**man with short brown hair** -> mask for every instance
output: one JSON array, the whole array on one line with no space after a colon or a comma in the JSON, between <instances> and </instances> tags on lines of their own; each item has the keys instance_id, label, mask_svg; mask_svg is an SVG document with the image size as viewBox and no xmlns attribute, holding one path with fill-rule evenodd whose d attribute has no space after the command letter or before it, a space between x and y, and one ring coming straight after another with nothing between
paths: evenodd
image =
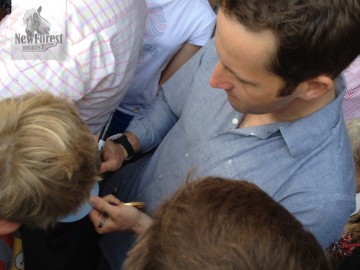
<instances>
[{"instance_id":1,"label":"man with short brown hair","mask_svg":"<svg viewBox=\"0 0 360 270\"><path fill-rule=\"evenodd\" d=\"M345 86L340 74L360 53L360 2L356 0L264 0L220 0L215 38L166 83L153 103L149 105L144 115L133 120L121 138L113 143L109 141L104 149L102 171L119 169L123 161L138 152L147 152L155 148L154 153L117 171L108 182L106 189L109 194L116 186L120 190L118 198L123 201L143 201L147 204L146 212L152 214L161 201L170 196L182 183L190 169L194 169L196 177L214 175L235 179L248 179L260 187L285 207L313 234L324 248L340 237L343 226L355 207L354 167L350 145L341 108ZM114 270L121 263L119 254L128 236L113 233L103 237L100 243ZM103 232L108 231L105 224Z\"/></svg>"}]
</instances>

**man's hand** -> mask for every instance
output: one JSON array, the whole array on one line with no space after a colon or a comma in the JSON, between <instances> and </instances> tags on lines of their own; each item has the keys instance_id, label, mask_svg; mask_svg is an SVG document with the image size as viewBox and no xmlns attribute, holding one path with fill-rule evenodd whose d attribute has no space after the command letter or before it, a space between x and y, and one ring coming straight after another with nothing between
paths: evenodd
<instances>
[{"instance_id":1,"label":"man's hand","mask_svg":"<svg viewBox=\"0 0 360 270\"><path fill-rule=\"evenodd\" d=\"M90 212L89 216L97 232L101 234L119 231L131 231L137 234L141 233L149 227L152 223L152 219L148 216L136 208L135 207L123 205L117 198L112 195L108 195L103 198L98 197L94 196L90 197L90 203L93 205L94 209Z\"/></svg>"},{"instance_id":2,"label":"man's hand","mask_svg":"<svg viewBox=\"0 0 360 270\"><path fill-rule=\"evenodd\" d=\"M128 158L128 154L125 148L121 144L116 144L110 140L106 140L104 148L102 152L102 158L103 162L100 169L100 175L108 171L115 171L121 168L124 161ZM141 152L141 147L140 142L137 137L133 133L125 131L123 134L126 136L133 149L135 153Z\"/></svg>"},{"instance_id":3,"label":"man's hand","mask_svg":"<svg viewBox=\"0 0 360 270\"><path fill-rule=\"evenodd\" d=\"M103 162L101 165L100 170L100 174L102 174L109 171L114 171L118 170L126 159L127 157L127 153L125 149L119 144L116 144L110 140L107 140L105 144L104 148L102 152L102 158Z\"/></svg>"}]
</instances>

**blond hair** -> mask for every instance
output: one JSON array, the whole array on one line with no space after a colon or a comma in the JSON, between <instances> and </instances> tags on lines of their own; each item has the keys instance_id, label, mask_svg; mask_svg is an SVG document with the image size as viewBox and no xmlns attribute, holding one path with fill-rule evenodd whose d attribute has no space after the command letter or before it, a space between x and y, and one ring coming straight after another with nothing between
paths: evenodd
<instances>
[{"instance_id":1,"label":"blond hair","mask_svg":"<svg viewBox=\"0 0 360 270\"><path fill-rule=\"evenodd\" d=\"M354 160L356 169L358 172L360 169L360 118L357 118L346 122L346 124L349 136L351 143L353 155ZM356 242L360 243L360 212L358 212L350 218L348 223L346 224L345 228L344 233L352 236L354 242ZM357 190L360 185L360 184L357 178Z\"/></svg>"},{"instance_id":2,"label":"blond hair","mask_svg":"<svg viewBox=\"0 0 360 270\"><path fill-rule=\"evenodd\" d=\"M100 162L95 141L87 127L78 115L74 106L67 101L44 92L33 94L28 94L0 101L0 218L38 228L45 228L56 223L59 219L76 210L81 203L87 198L92 187L98 179L99 167Z\"/></svg>"},{"instance_id":3,"label":"blond hair","mask_svg":"<svg viewBox=\"0 0 360 270\"><path fill-rule=\"evenodd\" d=\"M219 177L208 177L192 182L179 189L169 201L165 202L155 216L153 224L139 237L135 246L129 253L125 265L125 270L169 270L198 269L221 270L229 269L264 270L310 270L330 269L324 253L312 234L307 232L297 220L283 207L255 185L245 181L224 179Z\"/></svg>"},{"instance_id":4,"label":"blond hair","mask_svg":"<svg viewBox=\"0 0 360 270\"><path fill-rule=\"evenodd\" d=\"M358 118L346 122L346 124L349 136L351 143L353 154L354 159L356 167L360 169L360 118Z\"/></svg>"}]
</instances>

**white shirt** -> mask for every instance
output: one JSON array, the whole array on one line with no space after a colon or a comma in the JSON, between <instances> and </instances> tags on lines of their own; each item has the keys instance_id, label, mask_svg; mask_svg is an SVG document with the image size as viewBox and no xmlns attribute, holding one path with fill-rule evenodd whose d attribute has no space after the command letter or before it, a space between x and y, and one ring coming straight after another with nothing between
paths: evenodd
<instances>
[{"instance_id":1,"label":"white shirt","mask_svg":"<svg viewBox=\"0 0 360 270\"><path fill-rule=\"evenodd\" d=\"M135 76L129 89L122 103L118 109L128 114L132 114L139 111L141 106L149 104L156 96L161 73L171 59L186 41L193 45L201 46L205 45L212 35L215 25L216 16L209 4L207 0L145 0L148 7L143 51L137 67Z\"/></svg>"},{"instance_id":2,"label":"white shirt","mask_svg":"<svg viewBox=\"0 0 360 270\"><path fill-rule=\"evenodd\" d=\"M143 0L68 0L66 24L67 30L66 41L68 46L67 61L47 60L12 60L11 55L12 38L15 33L25 33L25 25L23 20L25 9L20 6L13 6L13 11L0 22L0 99L19 95L23 93L32 91L45 90L73 101L77 107L81 117L86 122L93 133L98 133L110 114L116 107L122 99L133 77L141 49L145 23L146 5ZM43 12L55 2L48 0L41 0ZM53 24L55 19L49 14L44 18Z\"/></svg>"}]
</instances>

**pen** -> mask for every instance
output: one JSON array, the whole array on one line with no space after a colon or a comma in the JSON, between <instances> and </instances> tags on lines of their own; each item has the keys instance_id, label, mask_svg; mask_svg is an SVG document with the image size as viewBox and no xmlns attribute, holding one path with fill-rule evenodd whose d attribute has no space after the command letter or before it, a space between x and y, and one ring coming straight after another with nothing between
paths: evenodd
<instances>
[{"instance_id":1,"label":"pen","mask_svg":"<svg viewBox=\"0 0 360 270\"><path fill-rule=\"evenodd\" d=\"M98 141L98 150L100 154L101 154L104 147L107 136L107 135L111 121L112 121L113 113L112 113L106 123L103 127L100 133Z\"/></svg>"},{"instance_id":2,"label":"pen","mask_svg":"<svg viewBox=\"0 0 360 270\"><path fill-rule=\"evenodd\" d=\"M139 209L144 207L146 205L142 202L127 202L129 203L125 203L121 204L124 205L134 207ZM103 214L101 219L98 225L99 228L102 228L104 225L109 216L107 214ZM110 202L108 202L112 205L116 205L114 203Z\"/></svg>"}]
</instances>

